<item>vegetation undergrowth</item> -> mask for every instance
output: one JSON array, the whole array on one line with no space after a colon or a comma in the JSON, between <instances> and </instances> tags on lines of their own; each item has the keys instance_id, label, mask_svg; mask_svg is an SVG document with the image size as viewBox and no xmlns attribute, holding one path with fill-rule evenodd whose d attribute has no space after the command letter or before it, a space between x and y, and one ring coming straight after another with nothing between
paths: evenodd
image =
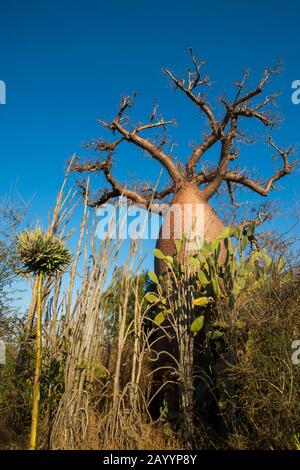
<instances>
[{"instance_id":1,"label":"vegetation undergrowth","mask_svg":"<svg viewBox=\"0 0 300 470\"><path fill-rule=\"evenodd\" d=\"M46 229L54 238L76 246L68 268L45 277L38 297L38 280L30 268L27 274L32 286L32 299L25 317L20 317L12 329L8 314L2 314L0 334L8 344L6 364L0 366L0 448L26 448L30 431L36 348L36 313L40 308L43 346L39 379L40 393L37 449L178 449L182 448L221 449L299 449L299 391L300 367L292 363L292 342L300 337L299 296L299 270L289 265L287 258L254 245L255 225L245 229L228 226L219 238L193 251L183 261L182 254L185 240L176 241L177 254L166 256L157 249L154 254L165 262L166 272L158 279L154 272L144 273L140 269L139 240L132 241L127 258L120 269L118 259L122 240L98 240L95 234L95 220L84 205L79 233L73 233L71 225L74 211L79 209L77 192L65 191L65 182Z\"/></svg>"}]
</instances>

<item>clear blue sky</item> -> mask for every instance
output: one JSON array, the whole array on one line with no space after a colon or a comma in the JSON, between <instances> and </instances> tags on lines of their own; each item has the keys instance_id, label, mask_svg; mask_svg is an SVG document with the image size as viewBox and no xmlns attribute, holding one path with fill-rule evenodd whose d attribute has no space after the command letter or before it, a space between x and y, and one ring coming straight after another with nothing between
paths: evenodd
<instances>
[{"instance_id":1,"label":"clear blue sky","mask_svg":"<svg viewBox=\"0 0 300 470\"><path fill-rule=\"evenodd\" d=\"M137 91L136 111L140 117L148 117L154 98L158 99L165 118L177 117L178 125L172 134L178 143L176 155L184 159L189 151L188 143L199 138L204 126L195 109L180 96L172 91L162 69L166 66L179 73L183 72L188 64L187 50L191 46L207 63L207 70L215 85L210 92L212 102L219 92L229 89L233 81L240 78L244 68L253 69L253 84L265 65L272 65L279 58L283 58L285 70L270 88L283 91L279 100L280 112L285 118L275 136L278 143L283 146L299 143L300 105L296 106L291 103L291 82L300 78L299 41L300 4L298 0L204 1L153 0L149 2L136 1L66 0L56 1L12 0L1 3L0 56L0 80L5 80L7 87L7 104L0 107L0 153L1 157L0 196L6 195L17 182L17 189L25 200L35 196L31 204L30 218L38 217L43 221L59 187L67 159L75 152L81 153L81 143L102 136L102 131L95 119L112 117L122 94ZM155 180L160 168L148 158L126 151L118 156L119 165L115 174L124 180L124 173ZM270 152L259 147L244 150L242 165L257 166L265 176L272 172ZM299 173L283 180L278 191L271 197L288 203L288 209L293 210L297 202ZM291 220L284 219L283 229L287 227Z\"/></svg>"}]
</instances>

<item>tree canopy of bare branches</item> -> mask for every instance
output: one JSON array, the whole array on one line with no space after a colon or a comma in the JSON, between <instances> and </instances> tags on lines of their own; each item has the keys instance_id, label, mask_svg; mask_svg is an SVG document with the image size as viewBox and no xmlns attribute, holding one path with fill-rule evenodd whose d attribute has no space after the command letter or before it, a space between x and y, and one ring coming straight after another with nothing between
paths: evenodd
<instances>
[{"instance_id":1,"label":"tree canopy of bare branches","mask_svg":"<svg viewBox=\"0 0 300 470\"><path fill-rule=\"evenodd\" d=\"M72 163L72 170L81 173L89 173L102 172L109 184L109 188L102 191L98 197L90 199L86 187L85 181L81 180L79 184L90 206L97 207L118 196L123 195L133 202L151 209L158 206L170 194L175 193L189 183L198 187L204 200L209 200L216 192L222 183L226 182L230 192L231 185L240 185L266 197L278 181L294 169L296 162L290 160L292 148L282 149L276 144L270 134L266 132L266 146L276 153L271 156L281 162L267 180L254 179L243 169L239 169L236 164L232 168L232 161L237 162L240 157L241 145L250 141L242 127L242 121L250 118L271 131L280 122L274 111L278 94L266 94L265 89L272 75L277 74L281 71L281 64L265 69L261 78L254 88L248 88L249 70L245 71L241 81L234 82L234 98L229 101L224 96L219 99L221 110L221 117L218 116L206 97L205 89L211 84L209 77L203 72L204 62L198 60L190 48L191 66L185 78L179 78L168 69L164 70L174 87L182 92L199 110L207 119L207 131L202 141L195 145L185 165L179 164L168 149L167 131L169 126L175 123L175 119L166 120L158 112L158 104L155 104L148 122L135 125L127 114L135 101L135 95L123 97L116 115L110 122L98 120L97 122L112 134L112 140L96 140L88 145L104 156L100 160L80 162L78 158ZM170 183L167 187L160 191L148 185L140 185L134 190L125 185L120 184L112 174L112 159L117 148L125 143L138 148L160 163L169 175ZM215 146L219 154L217 166L208 169L200 165L208 150ZM150 139L149 133L152 129L156 134Z\"/></svg>"}]
</instances>

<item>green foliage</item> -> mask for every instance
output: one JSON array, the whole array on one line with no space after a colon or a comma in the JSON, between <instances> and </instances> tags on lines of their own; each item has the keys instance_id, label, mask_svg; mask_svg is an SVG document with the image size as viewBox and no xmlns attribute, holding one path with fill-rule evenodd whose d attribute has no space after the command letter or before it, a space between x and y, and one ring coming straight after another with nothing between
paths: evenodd
<instances>
[{"instance_id":1,"label":"green foliage","mask_svg":"<svg viewBox=\"0 0 300 470\"><path fill-rule=\"evenodd\" d=\"M300 450L300 434L295 434L294 437L295 446L295 450Z\"/></svg>"},{"instance_id":2,"label":"green foliage","mask_svg":"<svg viewBox=\"0 0 300 470\"><path fill-rule=\"evenodd\" d=\"M1 202L0 203L0 338L2 333L14 326L10 314L15 313L12 307L12 302L15 298L16 288L12 289L12 287L16 279L15 267L16 265L16 258L14 242L14 236L23 217L24 211L24 207L13 204L6 200Z\"/></svg>"},{"instance_id":3,"label":"green foliage","mask_svg":"<svg viewBox=\"0 0 300 470\"><path fill-rule=\"evenodd\" d=\"M159 325L163 323L166 317L164 313L162 312L160 312L155 316L154 321L157 325Z\"/></svg>"},{"instance_id":4,"label":"green foliage","mask_svg":"<svg viewBox=\"0 0 300 470\"><path fill-rule=\"evenodd\" d=\"M153 252L155 257L158 259L164 260L166 257L159 249L155 248Z\"/></svg>"},{"instance_id":5,"label":"green foliage","mask_svg":"<svg viewBox=\"0 0 300 470\"><path fill-rule=\"evenodd\" d=\"M299 402L300 378L300 366L292 363L292 340L300 338L299 296L300 290L298 275L288 270L283 273L277 271L277 263L273 263L263 282L253 291L249 289L245 296L245 302L241 302L237 307L234 315L246 325L237 336L237 331L232 329L228 333L228 341L238 355L239 361L233 368L233 374L237 374L235 405L242 418L237 424L236 434L242 439L248 449L297 449L297 435L300 425Z\"/></svg>"},{"instance_id":6,"label":"green foliage","mask_svg":"<svg viewBox=\"0 0 300 470\"><path fill-rule=\"evenodd\" d=\"M254 227L242 231L236 227L227 227L219 238L211 243L205 243L202 249L190 255L187 264L180 261L185 240L176 240L176 255L169 257L156 250L155 255L166 263L166 272L159 280L153 272L139 276L137 289L135 279L128 291L126 327L133 323L137 304L153 308L147 318L152 318L150 327L170 325L169 318L179 315L180 332L186 331L197 349L197 378L193 383L196 422L201 434L200 447L262 449L299 448L299 367L291 364L291 341L300 335L299 312L299 282L287 269L286 260L281 256L270 256L266 250L250 250L249 238L253 237ZM52 350L52 340L45 345L41 377L41 402L40 413L41 429L45 429L39 444L45 447L48 433L59 409L69 406L64 403L66 376L72 374L84 377L88 369L90 377L84 385L90 401L89 406L96 406L99 413L107 413L107 404L110 396L107 391L112 385L111 372L115 369L97 354L89 360L71 360L68 338L75 334L71 329L60 338L53 337L56 350ZM26 438L30 423L34 350L31 341L29 348L29 361L21 371L16 368L17 348L9 347L7 364L0 368L0 417L2 425L0 439L15 440L17 436ZM110 359L114 354L119 332L119 308L124 301L124 271L116 271L99 307L105 312L105 341L110 341L111 349L107 349ZM167 436L181 436L182 424L180 415L176 415L176 425L171 424L174 397L171 393L161 408L156 407L162 418L157 427ZM135 337L131 332L127 335L122 361L122 387L131 381L130 361ZM221 416L226 416L232 402L238 419L229 435L220 432ZM17 345L21 344L22 328L22 323L9 333ZM149 373L153 364L146 361L142 366L146 382L149 386ZM229 383L234 388L231 395L226 388L227 373L231 376ZM229 365L227 353L231 351L237 361ZM66 363L72 364L68 370Z\"/></svg>"},{"instance_id":7,"label":"green foliage","mask_svg":"<svg viewBox=\"0 0 300 470\"><path fill-rule=\"evenodd\" d=\"M159 283L158 279L156 275L153 271L149 271L148 274L150 279L154 284L158 285Z\"/></svg>"},{"instance_id":8,"label":"green foliage","mask_svg":"<svg viewBox=\"0 0 300 470\"><path fill-rule=\"evenodd\" d=\"M201 315L194 320L191 325L191 331L195 334L196 334L203 328L204 322L204 315Z\"/></svg>"},{"instance_id":9,"label":"green foliage","mask_svg":"<svg viewBox=\"0 0 300 470\"><path fill-rule=\"evenodd\" d=\"M282 316L280 322L273 305L277 303L277 296L292 278L286 268L286 262L282 256L270 256L265 249L250 245L255 229L254 223L247 230L236 227L226 227L218 239L204 243L201 249L192 253L186 261L182 255L184 240L176 241L176 255L169 257L156 250L154 255L165 262L165 272L159 279L152 277L156 288L146 297L156 308L155 323L159 325L169 318L168 325L177 325L180 335L187 335L190 328L189 340L184 342L191 348L198 344L197 376L206 378L194 383L198 419L207 420L200 426L209 428L216 417L209 414L213 402L217 408L217 414L225 427L229 426L234 439L241 439L248 448L280 448L280 442L284 442L283 448L292 448L297 446L295 438L299 420L296 416L296 397L299 389L298 374L291 371L291 332L293 328L288 329L288 319ZM225 442L223 437L220 441L221 448L240 446L240 442ZM290 302L287 298L279 305L283 313L294 308L284 307ZM231 421L231 409L238 410L239 419ZM281 389L289 393L290 404L281 395ZM294 328L294 337L299 338L299 320ZM272 422L272 436L268 435L268 422ZM265 309L269 302L272 315ZM181 375L179 380L182 384L187 379ZM188 354L180 349L182 358ZM286 366L286 371L283 365L282 357ZM250 437L256 435L255 441ZM260 319L253 322L253 318Z\"/></svg>"},{"instance_id":10,"label":"green foliage","mask_svg":"<svg viewBox=\"0 0 300 470\"><path fill-rule=\"evenodd\" d=\"M22 445L26 445L26 439L28 430L30 425L31 413L32 390L33 360L33 349L30 355L26 356L28 360L26 366L21 370L16 367L18 356L18 350L16 346L22 338L14 336L15 344L11 344L7 343L6 352L6 363L0 366L0 419L1 423L0 432L0 444L7 441L16 440L21 441Z\"/></svg>"},{"instance_id":11,"label":"green foliage","mask_svg":"<svg viewBox=\"0 0 300 470\"><path fill-rule=\"evenodd\" d=\"M111 338L118 335L118 324L120 303L124 302L123 295L124 287L122 283L124 275L124 268L121 267L114 272L111 282L106 291L107 302L106 325L107 337ZM136 292L132 289L130 289L127 304L127 325L131 322L134 317L135 306L137 301L141 302L145 295L145 291L153 288L153 283L147 273L143 272L138 278L131 274L132 278L132 283L138 282L138 286L137 299L136 296ZM154 302L154 299L150 300Z\"/></svg>"},{"instance_id":12,"label":"green foliage","mask_svg":"<svg viewBox=\"0 0 300 470\"><path fill-rule=\"evenodd\" d=\"M155 293L149 292L148 293L147 292L145 296L146 300L150 303L154 303L152 304L159 302L160 298Z\"/></svg>"},{"instance_id":13,"label":"green foliage","mask_svg":"<svg viewBox=\"0 0 300 470\"><path fill-rule=\"evenodd\" d=\"M151 292L146 295L148 302L158 306L162 310L159 314L159 321L166 317L170 307L168 297L173 296L174 288L171 278L175 276L179 283L184 284L188 275L193 285L192 290L195 297L193 301L194 311L192 322L199 318L199 310L214 305L224 304L233 309L241 293L245 291L250 285L252 290L261 286L264 282L267 270L282 271L285 261L280 257L276 264L264 249L256 250L249 252L248 247L255 230L255 223L246 230L235 226L225 228L223 232L217 239L210 242L204 242L203 246L189 257L188 266L182 264L179 254L184 244L184 240L176 240L176 256L166 256L158 249L153 250L155 257L165 261L166 275L159 281L154 273L150 273L151 278L156 287L156 292ZM221 335L213 334L207 336L214 339ZM243 327L237 323L235 327ZM202 330L203 326L196 331Z\"/></svg>"},{"instance_id":14,"label":"green foliage","mask_svg":"<svg viewBox=\"0 0 300 470\"><path fill-rule=\"evenodd\" d=\"M210 302L210 298L206 297L200 297L198 298L193 301L193 305L201 307L206 307Z\"/></svg>"}]
</instances>

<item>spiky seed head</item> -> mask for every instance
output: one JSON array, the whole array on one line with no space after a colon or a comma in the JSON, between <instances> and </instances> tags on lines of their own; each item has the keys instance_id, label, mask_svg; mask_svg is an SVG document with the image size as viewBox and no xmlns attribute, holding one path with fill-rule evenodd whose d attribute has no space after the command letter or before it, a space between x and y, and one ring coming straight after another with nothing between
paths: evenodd
<instances>
[{"instance_id":1,"label":"spiky seed head","mask_svg":"<svg viewBox=\"0 0 300 470\"><path fill-rule=\"evenodd\" d=\"M37 275L41 274L49 276L62 271L70 264L72 256L70 251L65 246L62 240L58 239L52 234L46 233L37 225L32 231L26 230L20 232L16 239L16 246L17 256L20 265L19 274L32 274Z\"/></svg>"}]
</instances>

